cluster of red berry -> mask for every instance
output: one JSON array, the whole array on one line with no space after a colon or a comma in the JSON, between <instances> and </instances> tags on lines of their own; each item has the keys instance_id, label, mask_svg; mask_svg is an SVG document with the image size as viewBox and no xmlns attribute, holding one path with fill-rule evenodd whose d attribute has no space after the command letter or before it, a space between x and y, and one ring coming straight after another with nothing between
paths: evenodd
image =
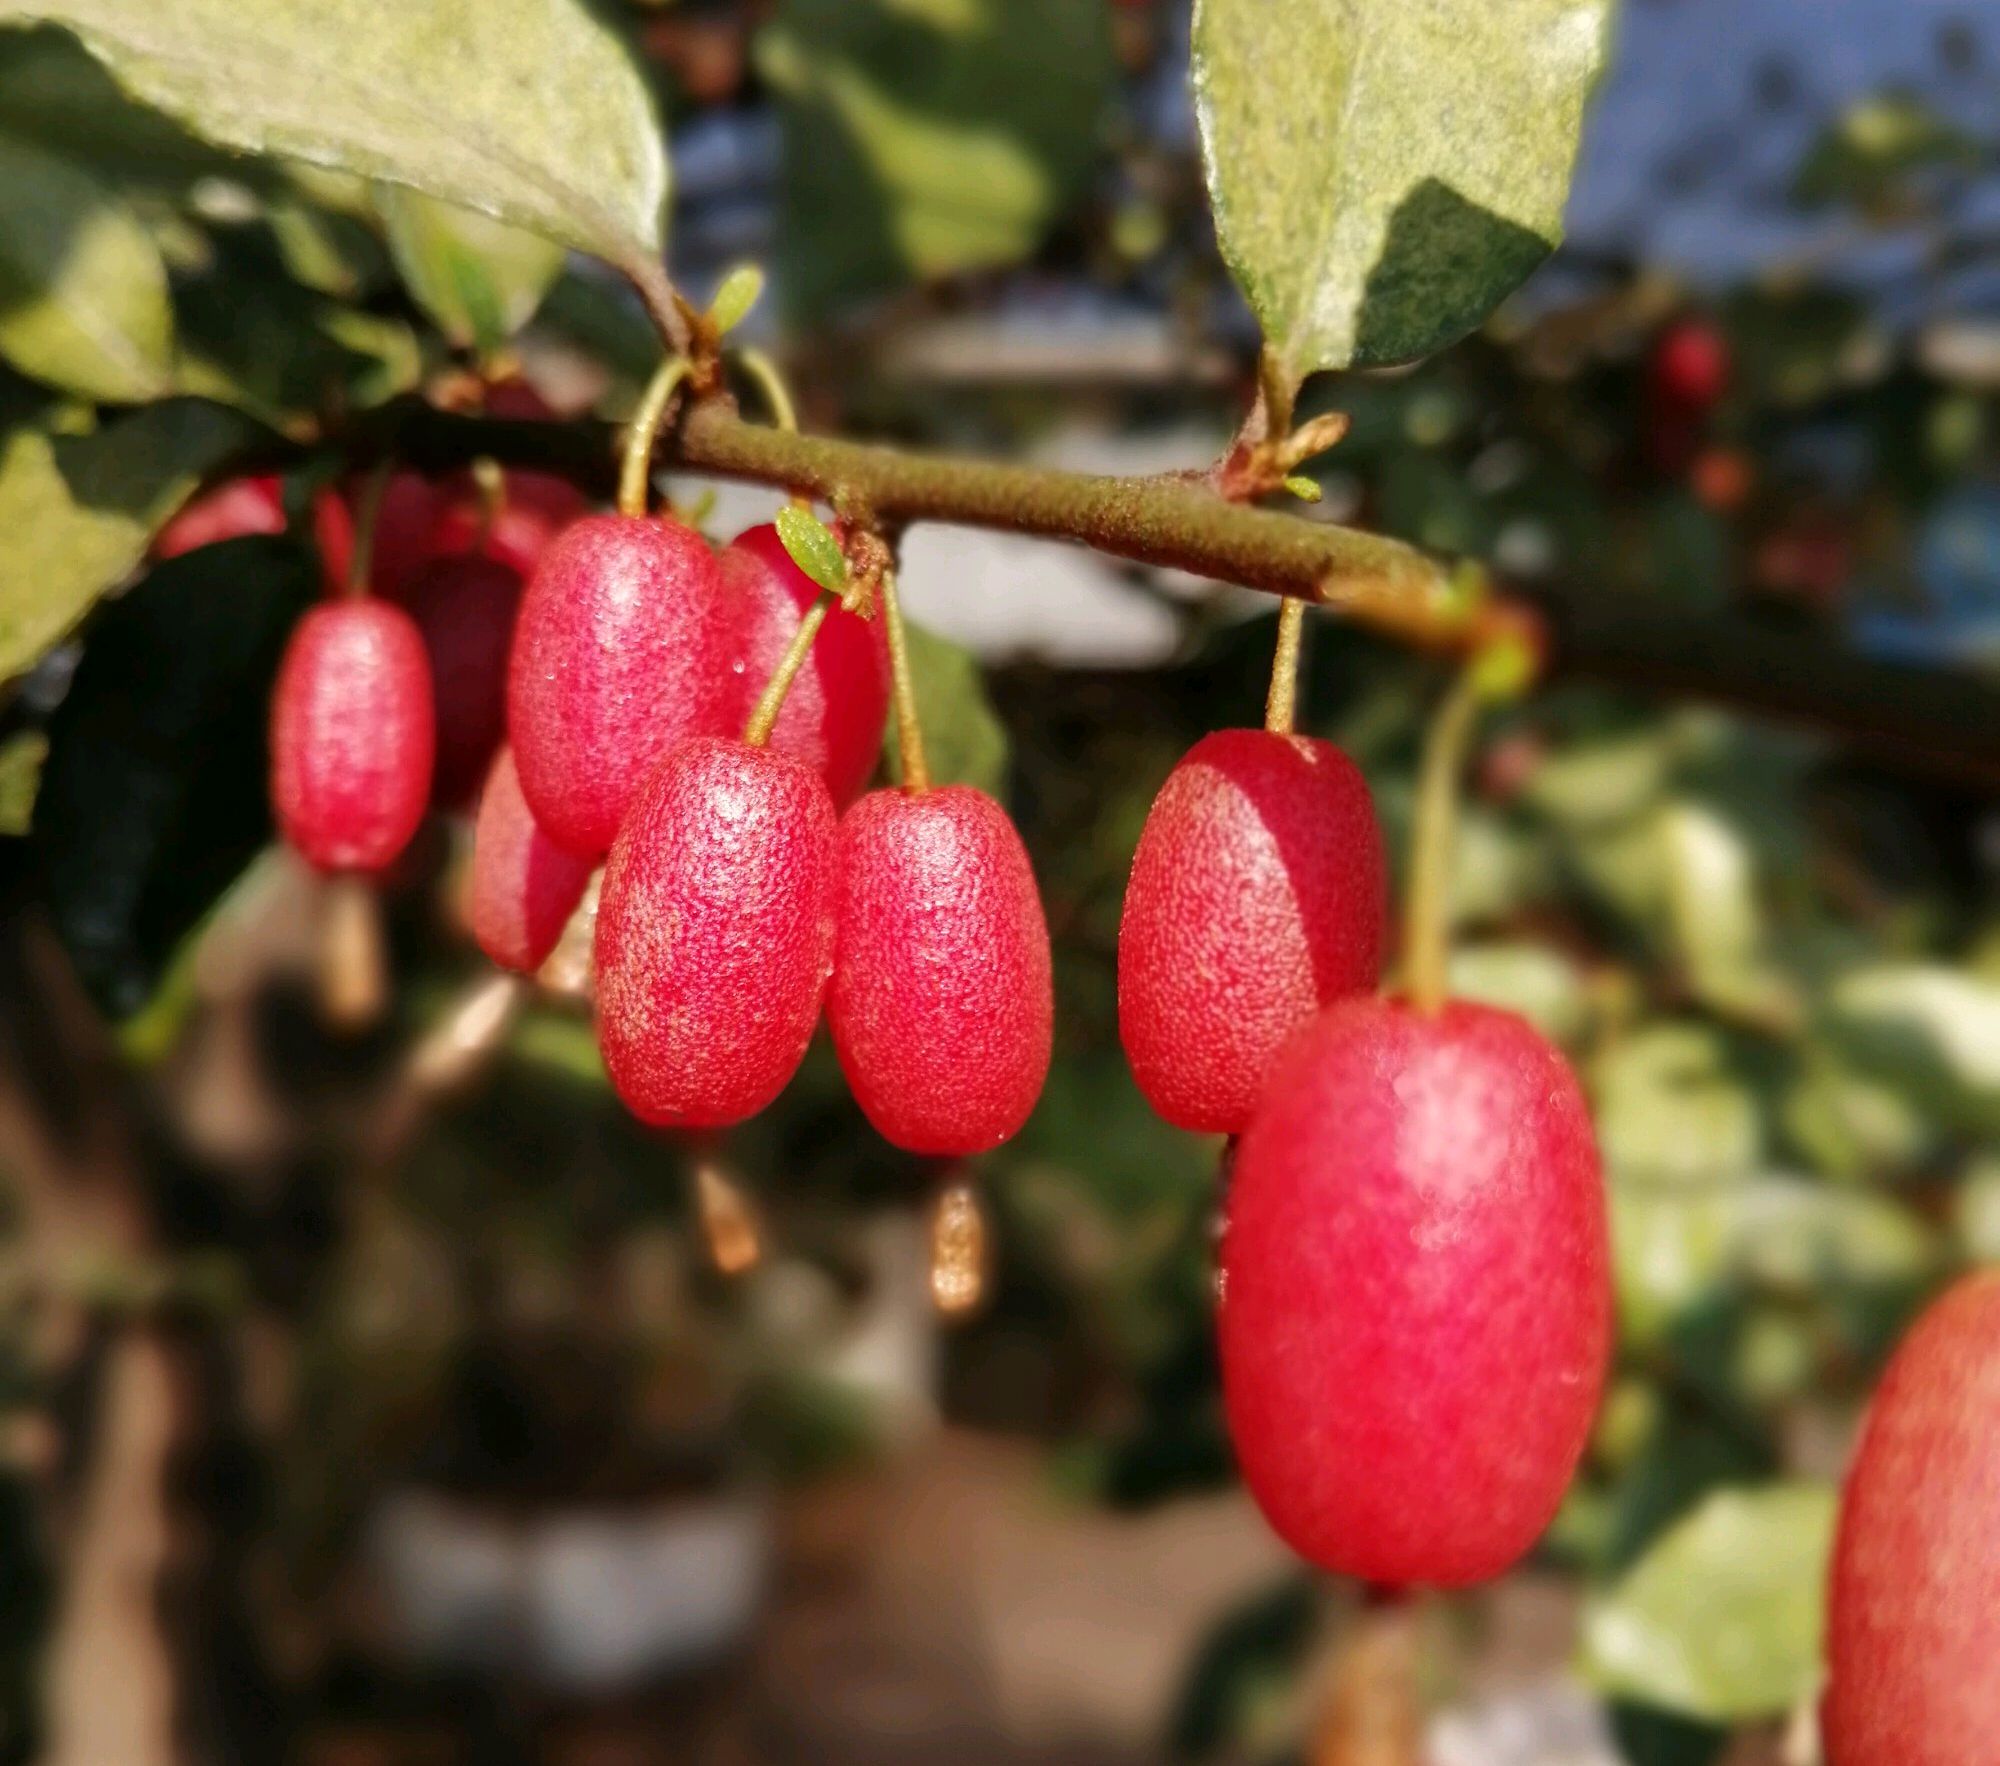
<instances>
[{"instance_id":1,"label":"cluster of red berry","mask_svg":"<svg viewBox=\"0 0 2000 1766\"><path fill-rule=\"evenodd\" d=\"M499 518L465 524L469 482L395 473L379 496L369 593L334 593L300 623L280 670L272 710L272 796L284 837L321 870L378 872L404 850L430 803L463 804L482 777L466 901L470 930L497 964L528 972L546 960L602 864L594 949L599 1043L618 1095L645 1122L676 1127L725 1127L768 1106L796 1071L823 1009L856 1100L885 1139L916 1153L948 1157L990 1150L1015 1134L1037 1101L1050 1059L1053 1012L1048 930L1026 851L1001 806L970 786L862 792L877 755L891 695L883 622L832 609L765 738L746 739L746 721L820 591L766 524L719 550L672 515L585 514L574 490L506 479ZM353 544L344 501L326 499L314 521L332 580L344 579Z\"/></svg>"},{"instance_id":2,"label":"cluster of red berry","mask_svg":"<svg viewBox=\"0 0 2000 1766\"><path fill-rule=\"evenodd\" d=\"M395 859L433 799L456 803L483 773L467 902L472 932L496 963L527 972L545 961L602 863L594 952L599 1045L619 1096L652 1125L724 1127L769 1105L796 1071L823 1010L856 1100L887 1140L927 1156L975 1154L1006 1141L1034 1108L1051 1056L1049 933L1024 846L1001 806L968 786L863 790L892 698L885 621L828 613L765 741L746 735L753 707L821 592L768 525L717 549L671 515L584 514L569 487L507 478L502 520L477 521L476 486L397 473L379 498L373 594L336 594L301 622L281 671L273 711L273 795L283 833L316 866L367 872ZM1609 1350L1608 1254L1598 1160L1584 1100L1562 1057L1519 1017L1461 1001L1437 1009L1377 994L1387 919L1383 844L1365 780L1332 744L1275 730L1223 730L1197 744L1158 794L1137 849L1119 941L1120 1030L1138 1083L1167 1121L1232 1138L1218 1311L1228 1419L1247 1481L1278 1531L1310 1560L1384 1584L1460 1584L1493 1575L1524 1553L1550 1519L1584 1445ZM344 574L353 540L339 502L316 523L335 575Z\"/></svg>"},{"instance_id":3,"label":"cluster of red berry","mask_svg":"<svg viewBox=\"0 0 2000 1766\"><path fill-rule=\"evenodd\" d=\"M1552 1517L1584 1446L1606 1367L1611 1303L1599 1162L1584 1099L1562 1056L1516 1015L1460 1001L1434 1012L1375 993L1386 922L1382 843L1364 779L1328 742L1264 730L1227 730L1205 737L1176 768L1155 802L1138 846L1120 934L1121 1034L1140 1085L1168 1121L1234 1136L1219 1280L1219 1332L1228 1420L1244 1477L1276 1530L1308 1560L1385 1585L1456 1585L1491 1577L1523 1555Z\"/></svg>"}]
</instances>

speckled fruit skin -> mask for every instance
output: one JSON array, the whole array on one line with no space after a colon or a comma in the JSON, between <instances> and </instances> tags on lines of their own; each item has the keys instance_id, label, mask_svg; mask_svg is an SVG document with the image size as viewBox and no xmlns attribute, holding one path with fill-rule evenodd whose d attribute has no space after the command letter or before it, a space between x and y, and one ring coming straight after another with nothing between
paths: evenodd
<instances>
[{"instance_id":1,"label":"speckled fruit skin","mask_svg":"<svg viewBox=\"0 0 2000 1766\"><path fill-rule=\"evenodd\" d=\"M1287 1047L1231 1168L1218 1317L1227 1419L1246 1482L1277 1533L1313 1564L1383 1585L1453 1587L1492 1578L1524 1555L1553 1516L1584 1447L1605 1374L1610 1328L1609 1256L1599 1160L1584 1100L1563 1057L1520 1017L1457 1001L1431 1017L1399 1001L1356 997L1331 1006Z\"/></svg>"},{"instance_id":2,"label":"speckled fruit skin","mask_svg":"<svg viewBox=\"0 0 2000 1766\"><path fill-rule=\"evenodd\" d=\"M157 534L150 549L155 558L165 560L209 544L250 535L277 535L285 532L287 525L280 480L274 475L257 475L228 480L189 502Z\"/></svg>"},{"instance_id":3,"label":"speckled fruit skin","mask_svg":"<svg viewBox=\"0 0 2000 1766\"><path fill-rule=\"evenodd\" d=\"M510 751L503 747L495 758L480 799L465 898L465 919L478 945L500 967L521 972L534 971L548 957L582 897L592 869L590 863L560 848L541 831L521 794Z\"/></svg>"},{"instance_id":4,"label":"speckled fruit skin","mask_svg":"<svg viewBox=\"0 0 2000 1766\"><path fill-rule=\"evenodd\" d=\"M672 520L604 515L579 520L548 549L522 599L509 675L507 727L524 794L542 827L557 841L586 858L605 853L651 764L686 736L724 733L729 713L720 661L724 636L720 571L708 545L693 529Z\"/></svg>"},{"instance_id":5,"label":"speckled fruit skin","mask_svg":"<svg viewBox=\"0 0 2000 1766\"><path fill-rule=\"evenodd\" d=\"M940 1156L968 1155L997 1147L1020 1129L1038 1099L1050 1062L1053 1011L1049 933L1032 870L1018 833L997 801L966 785L915 792L879 790L859 799L840 821L838 934L826 1012L839 1058L860 1108L884 1139L911 1152Z\"/></svg>"},{"instance_id":6,"label":"speckled fruit skin","mask_svg":"<svg viewBox=\"0 0 2000 1766\"><path fill-rule=\"evenodd\" d=\"M642 1120L662 1126L715 1127L742 1121L771 1103L797 1068L817 1020L833 958L836 817L819 774L797 760L729 738L694 737L674 748L645 780L609 854L601 891L595 938L598 1039L620 1098Z\"/></svg>"},{"instance_id":7,"label":"speckled fruit skin","mask_svg":"<svg viewBox=\"0 0 2000 1766\"><path fill-rule=\"evenodd\" d=\"M770 738L770 746L819 768L837 807L849 805L872 774L881 748L891 691L889 660L884 626L836 607L830 611L789 693ZM740 731L796 632L801 618L821 591L792 560L771 523L745 531L720 553L730 635L727 665L734 697L733 726Z\"/></svg>"},{"instance_id":8,"label":"speckled fruit skin","mask_svg":"<svg viewBox=\"0 0 2000 1766\"><path fill-rule=\"evenodd\" d=\"M316 867L325 870L378 870L404 849L423 818L430 790L435 729L429 668L420 634L407 612L374 597L325 602L307 612L293 632L274 686L270 731L272 804L283 836Z\"/></svg>"},{"instance_id":9,"label":"speckled fruit skin","mask_svg":"<svg viewBox=\"0 0 2000 1766\"><path fill-rule=\"evenodd\" d=\"M1138 844L1124 905L1118 952L1119 1029L1135 1079L1158 1113L1177 1126L1202 1132L1239 1133L1251 1118L1280 1048L1323 1004L1376 986L1384 934L1386 882L1381 835L1365 779L1343 752L1321 739L1234 728L1205 736L1176 766L1153 803Z\"/></svg>"},{"instance_id":10,"label":"speckled fruit skin","mask_svg":"<svg viewBox=\"0 0 2000 1766\"><path fill-rule=\"evenodd\" d=\"M1830 1582L1823 1732L1829 1766L1962 1766L1993 1760L2000 1749L2000 1271L1965 1277L1926 1311L1897 1350L1873 1399L1843 1495Z\"/></svg>"},{"instance_id":11,"label":"speckled fruit skin","mask_svg":"<svg viewBox=\"0 0 2000 1766\"><path fill-rule=\"evenodd\" d=\"M423 636L430 665L437 722L433 801L453 809L468 804L479 789L505 734L507 672L514 627L523 587L519 573L495 558L465 553L435 559L416 573L401 597Z\"/></svg>"}]
</instances>

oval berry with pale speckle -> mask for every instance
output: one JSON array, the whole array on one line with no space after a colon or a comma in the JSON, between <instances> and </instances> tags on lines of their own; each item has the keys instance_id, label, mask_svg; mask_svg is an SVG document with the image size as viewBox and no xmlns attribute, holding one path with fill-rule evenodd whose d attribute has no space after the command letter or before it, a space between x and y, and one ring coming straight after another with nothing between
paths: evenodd
<instances>
[{"instance_id":1,"label":"oval berry with pale speckle","mask_svg":"<svg viewBox=\"0 0 2000 1766\"><path fill-rule=\"evenodd\" d=\"M284 838L317 868L332 871L381 869L400 854L423 820L431 783L435 730L429 666L421 636L407 612L374 597L325 602L308 611L292 634L275 683L271 719L271 795L274 812Z\"/></svg>"},{"instance_id":2,"label":"oval berry with pale speckle","mask_svg":"<svg viewBox=\"0 0 2000 1766\"><path fill-rule=\"evenodd\" d=\"M556 840L585 858L604 854L651 765L685 736L723 733L732 708L724 688L720 578L713 553L698 532L674 520L605 515L579 520L546 550L521 602L509 674L507 731L525 797L540 824Z\"/></svg>"},{"instance_id":3,"label":"oval berry with pale speckle","mask_svg":"<svg viewBox=\"0 0 2000 1766\"><path fill-rule=\"evenodd\" d=\"M914 1153L964 1156L998 1146L1018 1131L1035 1105L1049 1066L1053 1015L1049 934L1028 856L1010 819L997 801L970 786L921 791L879 790L860 799L840 821L837 957L826 1009L837 1052L858 1103L883 1138Z\"/></svg>"},{"instance_id":4,"label":"oval berry with pale speckle","mask_svg":"<svg viewBox=\"0 0 2000 1766\"><path fill-rule=\"evenodd\" d=\"M1119 934L1118 983L1121 1037L1137 1083L1158 1112L1177 1127L1233 1134L1248 1124L1281 1045L1329 1001L1376 986L1384 932L1386 882L1381 838L1368 789L1357 767L1331 743L1308 737L1237 728L1211 733L1182 758L1154 801L1136 851Z\"/></svg>"},{"instance_id":5,"label":"oval berry with pale speckle","mask_svg":"<svg viewBox=\"0 0 2000 1766\"><path fill-rule=\"evenodd\" d=\"M770 746L819 768L838 808L850 803L872 774L882 745L892 683L882 619L866 620L837 606L831 608L788 694L770 736ZM729 635L726 664L735 696L731 727L740 732L820 589L790 558L773 524L765 524L742 533L719 554Z\"/></svg>"},{"instance_id":6,"label":"oval berry with pale speckle","mask_svg":"<svg viewBox=\"0 0 2000 1766\"><path fill-rule=\"evenodd\" d=\"M653 771L632 806L607 859L595 936L598 1039L613 1083L630 1110L649 1123L677 1126L723 1126L753 1115L775 1099L798 1066L814 1028L831 967L834 941L835 815L819 773L795 759L731 739L702 737L680 743Z\"/></svg>"},{"instance_id":7,"label":"oval berry with pale speckle","mask_svg":"<svg viewBox=\"0 0 2000 1766\"><path fill-rule=\"evenodd\" d=\"M1492 1578L1523 1556L1553 1517L1585 1444L1605 1373L1611 1314L1605 1212L1598 1155L1584 1100L1563 1057L1519 1016L1458 1001L1432 1016L1394 999L1354 998L1331 1006L1289 1044L1232 1163L1223 1249L1219 1331L1228 1425L1247 1484L1277 1533L1313 1564L1380 1584L1456 1586Z\"/></svg>"},{"instance_id":8,"label":"oval berry with pale speckle","mask_svg":"<svg viewBox=\"0 0 2000 1766\"><path fill-rule=\"evenodd\" d=\"M1992 1757L2000 1731L2000 1271L1966 1277L1925 1312L1894 1355L1871 1405L1843 1494L1831 1575L1823 1729L1829 1766L1963 1766Z\"/></svg>"},{"instance_id":9,"label":"oval berry with pale speckle","mask_svg":"<svg viewBox=\"0 0 2000 1766\"><path fill-rule=\"evenodd\" d=\"M532 972L548 957L583 896L593 866L555 843L541 830L522 796L510 750L503 748L495 758L479 804L465 902L466 922L480 948L500 967L521 972Z\"/></svg>"}]
</instances>

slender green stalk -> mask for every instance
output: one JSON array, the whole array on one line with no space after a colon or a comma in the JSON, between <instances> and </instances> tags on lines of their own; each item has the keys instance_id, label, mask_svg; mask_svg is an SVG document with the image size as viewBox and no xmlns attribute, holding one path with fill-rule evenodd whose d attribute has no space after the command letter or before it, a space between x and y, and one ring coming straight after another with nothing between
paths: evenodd
<instances>
[{"instance_id":1,"label":"slender green stalk","mask_svg":"<svg viewBox=\"0 0 2000 1766\"><path fill-rule=\"evenodd\" d=\"M914 794L928 789L931 781L927 762L895 572L893 566L882 571L880 582L880 616L885 620L892 675L892 686L903 787Z\"/></svg>"},{"instance_id":2,"label":"slender green stalk","mask_svg":"<svg viewBox=\"0 0 2000 1766\"><path fill-rule=\"evenodd\" d=\"M1466 668L1460 674L1433 717L1421 763L1412 840L1412 865L1406 915L1406 993L1420 1011L1435 1014L1447 998L1451 875L1459 784L1467 748L1484 699L1472 668Z\"/></svg>"},{"instance_id":3,"label":"slender green stalk","mask_svg":"<svg viewBox=\"0 0 2000 1766\"><path fill-rule=\"evenodd\" d=\"M808 656L812 643L836 598L831 591L822 590L802 617L797 631L766 686L745 727L744 741L755 748L767 743L792 684Z\"/></svg>"},{"instance_id":4,"label":"slender green stalk","mask_svg":"<svg viewBox=\"0 0 2000 1766\"><path fill-rule=\"evenodd\" d=\"M674 356L663 362L646 389L628 431L618 487L617 506L621 514L632 517L643 516L647 507L652 457L664 416L676 390L689 373L689 365L684 357Z\"/></svg>"},{"instance_id":5,"label":"slender green stalk","mask_svg":"<svg viewBox=\"0 0 2000 1766\"><path fill-rule=\"evenodd\" d=\"M473 546L475 552L484 552L490 540L493 529L506 506L506 483L505 474L498 461L490 456L481 456L472 463L471 473L479 494L479 519Z\"/></svg>"},{"instance_id":6,"label":"slender green stalk","mask_svg":"<svg viewBox=\"0 0 2000 1766\"><path fill-rule=\"evenodd\" d=\"M352 550L345 589L348 596L361 597L370 593L375 537L387 485L394 469L392 460L384 459L371 470L364 483L355 516Z\"/></svg>"},{"instance_id":7,"label":"slender green stalk","mask_svg":"<svg viewBox=\"0 0 2000 1766\"><path fill-rule=\"evenodd\" d=\"M782 432L797 434L798 426L795 406L780 372L764 351L745 345L734 352L738 365L756 385L768 408L773 424Z\"/></svg>"},{"instance_id":8,"label":"slender green stalk","mask_svg":"<svg viewBox=\"0 0 2000 1766\"><path fill-rule=\"evenodd\" d=\"M1295 728L1299 669L1306 607L1303 601L1287 597L1280 609L1275 653L1266 709L1265 728L1273 733L1290 734Z\"/></svg>"}]
</instances>

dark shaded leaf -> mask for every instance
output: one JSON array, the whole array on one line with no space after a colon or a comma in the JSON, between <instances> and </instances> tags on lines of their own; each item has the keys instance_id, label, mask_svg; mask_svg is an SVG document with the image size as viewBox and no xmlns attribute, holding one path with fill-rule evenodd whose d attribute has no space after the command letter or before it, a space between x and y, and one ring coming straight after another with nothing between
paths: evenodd
<instances>
[{"instance_id":1,"label":"dark shaded leaf","mask_svg":"<svg viewBox=\"0 0 2000 1766\"><path fill-rule=\"evenodd\" d=\"M1064 0L787 0L758 44L760 65L783 98L783 291L790 307L808 317L915 280L1016 261L1034 250L1080 189L1093 160L1113 70L1105 6Z\"/></svg>"},{"instance_id":2,"label":"dark shaded leaf","mask_svg":"<svg viewBox=\"0 0 2000 1766\"><path fill-rule=\"evenodd\" d=\"M264 734L269 690L289 628L317 589L317 569L302 547L259 536L204 547L161 565L96 621L71 689L49 726L50 747L34 818L33 840L55 925L91 995L110 1016L123 1019L142 1009L177 946L269 837Z\"/></svg>"},{"instance_id":3,"label":"dark shaded leaf","mask_svg":"<svg viewBox=\"0 0 2000 1766\"><path fill-rule=\"evenodd\" d=\"M152 534L199 482L255 433L243 419L214 405L186 399L154 405L85 435L54 435L38 429L18 430L0 442L0 529L9 539L0 561L0 682L24 670L76 623L95 599L124 579L140 560Z\"/></svg>"},{"instance_id":4,"label":"dark shaded leaf","mask_svg":"<svg viewBox=\"0 0 2000 1766\"><path fill-rule=\"evenodd\" d=\"M0 353L25 374L94 401L139 403L167 390L174 329L165 269L154 240L116 191L81 165L11 133L0 131Z\"/></svg>"}]
</instances>

